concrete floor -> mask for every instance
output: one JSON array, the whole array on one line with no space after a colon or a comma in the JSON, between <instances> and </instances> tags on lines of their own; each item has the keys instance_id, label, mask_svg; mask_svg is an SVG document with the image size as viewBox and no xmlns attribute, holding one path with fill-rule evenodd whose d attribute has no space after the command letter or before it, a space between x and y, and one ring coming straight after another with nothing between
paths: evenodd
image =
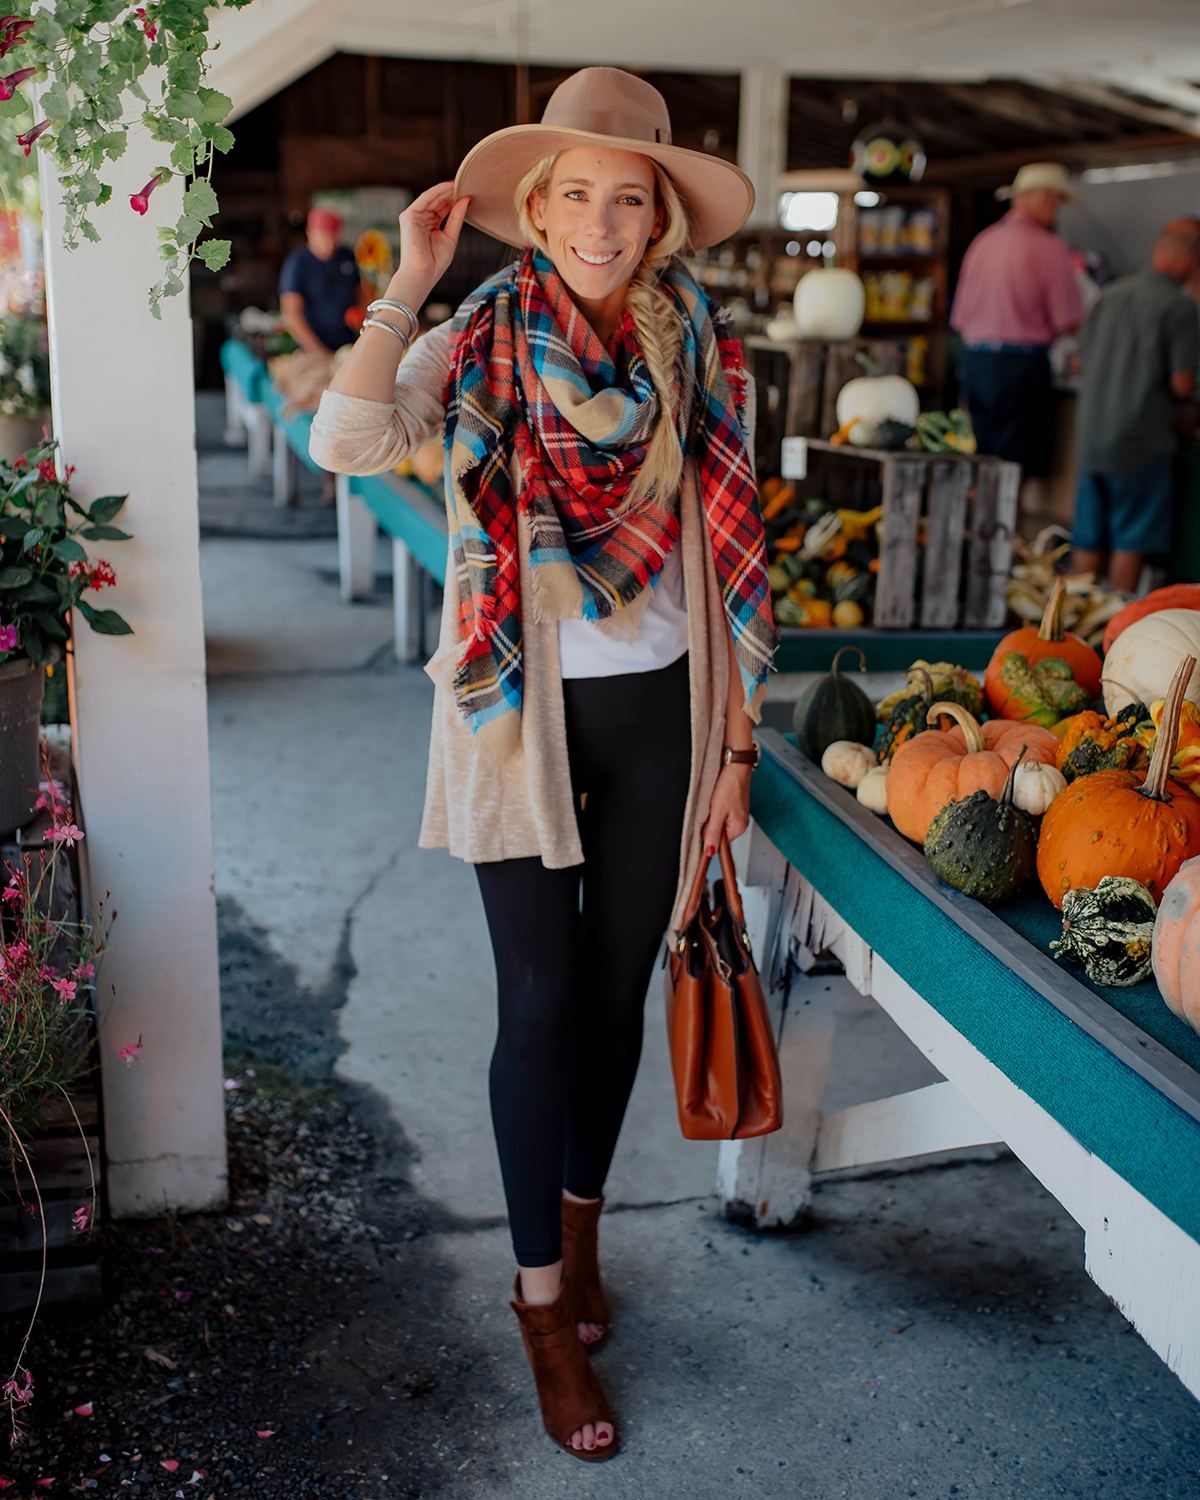
<instances>
[{"instance_id":1,"label":"concrete floor","mask_svg":"<svg viewBox=\"0 0 1200 1500\"><path fill-rule=\"evenodd\" d=\"M418 1215L385 1256L379 1299L356 1324L330 1330L330 1353L360 1371L388 1361L445 1372L440 1396L385 1408L355 1443L355 1464L378 1477L377 1495L490 1496L753 1497L1064 1496L1167 1500L1200 1494L1200 1408L1084 1275L1081 1231L1013 1158L824 1186L804 1234L758 1238L721 1221L714 1210L715 1147L683 1142L676 1123L656 980L648 1010L645 1058L614 1165L603 1232L617 1329L596 1363L622 1427L623 1452L613 1463L588 1469L555 1452L544 1437L506 1299L513 1272L486 1106L486 1068L494 1026L491 958L472 870L442 854L416 850L432 689L421 671L393 661L387 552L380 547L380 597L351 607L338 602L334 541L219 537L203 541L217 886L229 944L251 935L288 983L248 1005L230 995L230 1038L317 1073L331 1064L349 1092L380 1119ZM831 976L847 993L826 1104L837 1107L930 1082L929 1067L877 1007Z\"/></svg>"}]
</instances>

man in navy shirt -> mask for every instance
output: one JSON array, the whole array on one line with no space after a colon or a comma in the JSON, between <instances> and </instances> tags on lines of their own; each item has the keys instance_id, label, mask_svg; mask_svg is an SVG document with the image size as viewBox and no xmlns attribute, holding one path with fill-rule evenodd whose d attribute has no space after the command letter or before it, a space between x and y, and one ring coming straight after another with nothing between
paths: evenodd
<instances>
[{"instance_id":1,"label":"man in navy shirt","mask_svg":"<svg viewBox=\"0 0 1200 1500\"><path fill-rule=\"evenodd\" d=\"M329 209L313 208L306 219L307 245L289 254L281 270L279 285L282 322L304 351L330 355L355 336L345 320L346 312L359 303L360 276L353 252L338 243L343 221Z\"/></svg>"}]
</instances>

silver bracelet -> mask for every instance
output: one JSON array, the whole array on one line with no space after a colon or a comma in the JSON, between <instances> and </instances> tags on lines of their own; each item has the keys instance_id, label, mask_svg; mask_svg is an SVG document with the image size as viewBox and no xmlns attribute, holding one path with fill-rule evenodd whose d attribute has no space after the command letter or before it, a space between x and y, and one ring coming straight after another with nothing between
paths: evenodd
<instances>
[{"instance_id":1,"label":"silver bracelet","mask_svg":"<svg viewBox=\"0 0 1200 1500\"><path fill-rule=\"evenodd\" d=\"M410 328L409 339L414 338L419 330L419 321L415 313L405 304L396 300L385 298L380 298L369 304L367 308L367 313L373 313L381 309L385 309L403 313L410 321Z\"/></svg>"},{"instance_id":2,"label":"silver bracelet","mask_svg":"<svg viewBox=\"0 0 1200 1500\"><path fill-rule=\"evenodd\" d=\"M402 341L406 352L410 346L411 338L390 323L379 319L367 318L360 327L364 328L376 328L385 329Z\"/></svg>"}]
</instances>

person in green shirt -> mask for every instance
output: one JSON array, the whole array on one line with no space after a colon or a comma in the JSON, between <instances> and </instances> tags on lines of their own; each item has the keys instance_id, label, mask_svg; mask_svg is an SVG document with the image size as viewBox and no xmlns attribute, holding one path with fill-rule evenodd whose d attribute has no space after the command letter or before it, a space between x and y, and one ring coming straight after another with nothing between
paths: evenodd
<instances>
[{"instance_id":1,"label":"person in green shirt","mask_svg":"<svg viewBox=\"0 0 1200 1500\"><path fill-rule=\"evenodd\" d=\"M1081 336L1082 377L1077 414L1077 485L1072 536L1072 571L1101 575L1107 562L1111 586L1128 594L1136 591L1145 556L1168 552L1172 546L1174 427L1175 405L1195 393L1200 355L1200 308L1182 289L1200 267L1200 220L1183 218L1167 223L1155 244L1152 267L1112 283L1092 310Z\"/></svg>"}]
</instances>

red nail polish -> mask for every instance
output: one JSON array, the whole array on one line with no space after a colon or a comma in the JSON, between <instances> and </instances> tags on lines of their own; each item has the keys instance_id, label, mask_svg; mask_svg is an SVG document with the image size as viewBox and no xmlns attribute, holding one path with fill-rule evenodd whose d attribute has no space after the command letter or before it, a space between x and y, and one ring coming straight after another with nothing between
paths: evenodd
<instances>
[{"instance_id":1,"label":"red nail polish","mask_svg":"<svg viewBox=\"0 0 1200 1500\"><path fill-rule=\"evenodd\" d=\"M710 858L715 854L716 850L715 846L710 845L705 847L705 853L706 857Z\"/></svg>"}]
</instances>

